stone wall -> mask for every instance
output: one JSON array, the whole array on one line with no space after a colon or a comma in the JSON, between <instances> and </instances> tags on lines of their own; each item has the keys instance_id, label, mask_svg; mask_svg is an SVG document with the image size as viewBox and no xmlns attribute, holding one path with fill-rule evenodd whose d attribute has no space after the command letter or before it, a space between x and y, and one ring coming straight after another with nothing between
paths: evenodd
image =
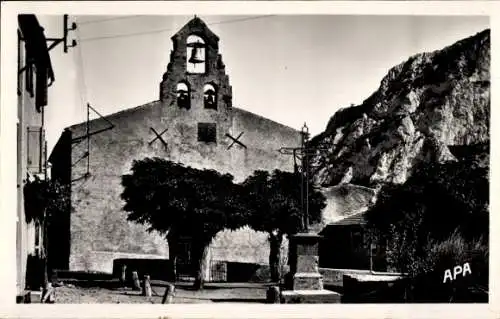
<instances>
[{"instance_id":1,"label":"stone wall","mask_svg":"<svg viewBox=\"0 0 500 319\"><path fill-rule=\"evenodd\" d=\"M90 154L89 177L84 177L87 171L87 159L82 156L86 153L87 141L83 139L72 146L72 179L71 249L70 268L76 270L102 270L95 266L110 262L98 263L88 262L97 258L95 251L122 252L168 256L168 246L164 238L154 233L146 233L146 227L127 222L120 195L122 191L121 176L129 171L133 160L155 156L162 157L197 168L212 168L221 172L233 174L238 182L258 169L271 170L277 168L288 171L294 166L290 156L280 154L277 150L284 145L297 145L300 141L299 133L275 123L274 130L269 121L257 117L253 123L251 114L237 109L232 109L234 113L229 131L244 131L241 140L248 148L235 144L232 149L226 150L232 141L227 137L212 145L207 145L196 140L196 131L190 130L195 138L187 135L189 131L183 128L194 126L197 119L184 110L170 109L173 114L168 122L159 116L160 109L169 107L159 102L154 102L139 108L107 117L116 127L90 137ZM267 259L268 250L267 235L245 230L233 232L226 232L214 240L214 247L225 246L224 258L230 261L251 261L261 263ZM166 149L159 140L150 145L149 143L155 136L149 128L153 127L158 131L169 128L162 138L169 144ZM71 128L73 138L84 135L87 127L83 124ZM222 244L240 242L246 240L248 249L244 251ZM91 133L107 125L103 120L91 122ZM266 125L259 136L258 129L264 121ZM251 247L259 247L263 248L251 252ZM185 116L178 115L186 112Z\"/></svg>"}]
</instances>

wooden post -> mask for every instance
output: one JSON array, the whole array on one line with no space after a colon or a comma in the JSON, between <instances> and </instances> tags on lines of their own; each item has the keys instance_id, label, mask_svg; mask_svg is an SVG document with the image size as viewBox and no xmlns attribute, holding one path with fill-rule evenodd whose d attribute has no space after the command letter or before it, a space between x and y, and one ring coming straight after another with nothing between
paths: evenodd
<instances>
[{"instance_id":1,"label":"wooden post","mask_svg":"<svg viewBox=\"0 0 500 319\"><path fill-rule=\"evenodd\" d=\"M132 273L133 287L134 290L141 290L141 287L138 274L137 271L133 271Z\"/></svg>"},{"instance_id":2,"label":"wooden post","mask_svg":"<svg viewBox=\"0 0 500 319\"><path fill-rule=\"evenodd\" d=\"M269 303L273 303L275 304L280 303L280 290L278 286L272 286L268 288L267 293L267 302Z\"/></svg>"},{"instance_id":3,"label":"wooden post","mask_svg":"<svg viewBox=\"0 0 500 319\"><path fill-rule=\"evenodd\" d=\"M145 275L144 277L142 293L143 293L143 296L150 297L152 296L152 292L150 280L150 276L149 275Z\"/></svg>"},{"instance_id":4,"label":"wooden post","mask_svg":"<svg viewBox=\"0 0 500 319\"><path fill-rule=\"evenodd\" d=\"M120 280L123 288L124 287L126 286L126 270L127 266L126 265L122 265L121 271L121 275Z\"/></svg>"},{"instance_id":5,"label":"wooden post","mask_svg":"<svg viewBox=\"0 0 500 319\"><path fill-rule=\"evenodd\" d=\"M166 304L165 303L169 304L173 302L173 298L175 289L175 286L172 284L168 284L166 289L162 300L162 304Z\"/></svg>"},{"instance_id":6,"label":"wooden post","mask_svg":"<svg viewBox=\"0 0 500 319\"><path fill-rule=\"evenodd\" d=\"M55 291L51 283L47 283L45 287L42 291L41 303L55 303Z\"/></svg>"}]
</instances>

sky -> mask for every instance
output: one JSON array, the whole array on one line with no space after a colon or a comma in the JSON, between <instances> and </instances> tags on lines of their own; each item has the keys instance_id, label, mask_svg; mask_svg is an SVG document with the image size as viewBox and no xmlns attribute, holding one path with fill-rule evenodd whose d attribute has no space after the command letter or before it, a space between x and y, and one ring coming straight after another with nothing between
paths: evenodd
<instances>
[{"instance_id":1,"label":"sky","mask_svg":"<svg viewBox=\"0 0 500 319\"><path fill-rule=\"evenodd\" d=\"M313 136L322 132L331 116L340 108L361 103L375 91L390 68L406 60L414 54L441 49L463 38L471 36L489 27L489 17L443 16L281 15L254 16L199 16L220 39L219 46L233 90L233 105L298 129L306 122ZM104 115L140 105L159 99L159 84L166 69L172 45L170 38L194 16L70 16L70 22L77 22L77 30L70 32L70 39L76 39L78 44L65 55L60 47L52 50L51 54L56 80L49 93L49 105L47 109L47 138L50 152L65 127L85 121L87 103ZM62 31L62 16L38 16L45 28L47 37L59 36ZM98 116L92 112L91 118Z\"/></svg>"}]
</instances>

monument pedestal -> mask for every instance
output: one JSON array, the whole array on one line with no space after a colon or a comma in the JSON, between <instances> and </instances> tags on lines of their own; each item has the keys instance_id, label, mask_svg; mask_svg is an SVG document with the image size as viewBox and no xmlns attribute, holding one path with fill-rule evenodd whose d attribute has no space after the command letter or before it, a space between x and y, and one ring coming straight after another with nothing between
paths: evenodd
<instances>
[{"instance_id":1,"label":"monument pedestal","mask_svg":"<svg viewBox=\"0 0 500 319\"><path fill-rule=\"evenodd\" d=\"M290 237L290 271L292 275L291 279L292 281L291 286L292 290L284 290L281 294L282 303L340 303L341 294L323 289L323 278L319 271L319 241L321 237L319 235L310 233L300 233Z\"/></svg>"}]
</instances>

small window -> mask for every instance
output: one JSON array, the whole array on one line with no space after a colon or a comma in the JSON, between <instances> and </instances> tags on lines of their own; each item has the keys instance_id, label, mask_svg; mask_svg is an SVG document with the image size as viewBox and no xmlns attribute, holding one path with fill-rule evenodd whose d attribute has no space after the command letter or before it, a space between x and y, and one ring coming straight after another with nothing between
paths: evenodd
<instances>
[{"instance_id":1,"label":"small window","mask_svg":"<svg viewBox=\"0 0 500 319\"><path fill-rule=\"evenodd\" d=\"M216 143L216 133L217 135L216 128L216 124L214 123L198 123L198 141L208 143Z\"/></svg>"},{"instance_id":2,"label":"small window","mask_svg":"<svg viewBox=\"0 0 500 319\"><path fill-rule=\"evenodd\" d=\"M212 109L217 110L217 96L215 87L211 84L206 84L204 87L204 107L207 109Z\"/></svg>"},{"instance_id":3,"label":"small window","mask_svg":"<svg viewBox=\"0 0 500 319\"><path fill-rule=\"evenodd\" d=\"M186 82L181 82L177 84L176 90L177 104L179 108L191 109L190 108L190 91L188 86Z\"/></svg>"},{"instance_id":4,"label":"small window","mask_svg":"<svg viewBox=\"0 0 500 319\"><path fill-rule=\"evenodd\" d=\"M45 161L45 151L44 147L45 137L45 130L40 127L33 127L31 126L27 128L27 170L34 174L38 174L43 172L43 168Z\"/></svg>"}]
</instances>

